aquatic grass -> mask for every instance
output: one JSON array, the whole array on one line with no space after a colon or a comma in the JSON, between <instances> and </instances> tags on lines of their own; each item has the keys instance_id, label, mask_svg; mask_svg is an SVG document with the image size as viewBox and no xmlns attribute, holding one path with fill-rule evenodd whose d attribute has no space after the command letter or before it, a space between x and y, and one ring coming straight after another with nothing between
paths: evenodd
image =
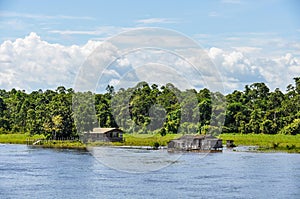
<instances>
[{"instance_id":1,"label":"aquatic grass","mask_svg":"<svg viewBox=\"0 0 300 199\"><path fill-rule=\"evenodd\" d=\"M300 135L289 135L277 134L273 135L263 134L236 134L232 133L234 134L223 134L219 135L219 138L223 139L223 144L226 144L226 140L234 140L235 145L255 146L259 146L259 150L266 151L279 151L296 152L300 152Z\"/></svg>"},{"instance_id":2,"label":"aquatic grass","mask_svg":"<svg viewBox=\"0 0 300 199\"><path fill-rule=\"evenodd\" d=\"M53 148L70 149L80 149L84 150L86 149L86 145L81 142L77 140L48 140L50 141L45 140L41 145L34 145L36 146L40 146L46 148Z\"/></svg>"}]
</instances>

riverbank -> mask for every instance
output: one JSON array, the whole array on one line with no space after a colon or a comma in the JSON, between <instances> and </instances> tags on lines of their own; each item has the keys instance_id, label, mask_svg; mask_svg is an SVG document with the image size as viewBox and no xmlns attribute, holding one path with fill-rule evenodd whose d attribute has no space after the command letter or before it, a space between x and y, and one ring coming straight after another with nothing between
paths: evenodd
<instances>
[{"instance_id":1,"label":"riverbank","mask_svg":"<svg viewBox=\"0 0 300 199\"><path fill-rule=\"evenodd\" d=\"M174 139L178 138L182 136L182 134L168 134L164 136L162 136L159 134L153 134L155 135L147 134L124 134L124 142L122 143L114 143L114 145L134 146L154 146L152 147L161 146L167 146L168 142L169 142Z\"/></svg>"},{"instance_id":2,"label":"riverbank","mask_svg":"<svg viewBox=\"0 0 300 199\"><path fill-rule=\"evenodd\" d=\"M98 142L88 143L88 146L133 146L150 147L154 148L163 147L167 146L168 142L169 142L174 139L178 138L182 136L182 134L168 134L164 136L162 136L159 134L123 134L124 141L122 142Z\"/></svg>"},{"instance_id":3,"label":"riverbank","mask_svg":"<svg viewBox=\"0 0 300 199\"><path fill-rule=\"evenodd\" d=\"M262 134L222 134L217 136L223 140L223 145L226 145L226 140L234 140L234 144L238 146L238 145L249 146L258 146L257 151L268 152L283 152L296 153L300 153L300 135L286 135L278 134L274 135ZM160 146L167 146L168 142L174 139L178 138L182 136L182 134L167 134L166 136L162 136L158 134L154 135L134 134L124 134L125 142L121 143L113 143L113 145L118 146L153 146L151 147Z\"/></svg>"},{"instance_id":4,"label":"riverbank","mask_svg":"<svg viewBox=\"0 0 300 199\"><path fill-rule=\"evenodd\" d=\"M217 137L223 139L223 145L226 144L226 140L234 140L234 143L237 147L238 145L247 146L258 146L258 151L267 152L281 152L296 153L300 153L300 135L283 135L279 134L275 135L257 134L222 134ZM168 142L183 135L180 134L167 134L166 136L162 136L159 134L152 135L146 134L124 134L124 142L101 142L89 143L88 146L148 146L153 148L157 148L161 146L167 146ZM29 140L44 140L44 141L34 146L37 147L52 148L75 149L85 150L87 145L86 145L79 141L75 140L51 140L45 141L45 137L42 135L37 135L31 136L28 134L0 134L0 143L17 144L27 144Z\"/></svg>"},{"instance_id":5,"label":"riverbank","mask_svg":"<svg viewBox=\"0 0 300 199\"><path fill-rule=\"evenodd\" d=\"M39 140L41 140L42 141L33 146L35 147L52 148L71 149L76 149L85 150L86 146L81 142L77 140L45 140L45 136L41 135L35 135L31 136L31 135L27 133L21 134L23 133L16 133L12 134L0 134L0 143L7 144L28 144L29 140L31 142Z\"/></svg>"},{"instance_id":6,"label":"riverbank","mask_svg":"<svg viewBox=\"0 0 300 199\"><path fill-rule=\"evenodd\" d=\"M86 150L86 145L79 141L75 140L50 140L52 141L43 142L42 144L32 145L31 146L44 148L48 148L65 149L73 149L82 150Z\"/></svg>"},{"instance_id":7,"label":"riverbank","mask_svg":"<svg viewBox=\"0 0 300 199\"><path fill-rule=\"evenodd\" d=\"M42 135L36 135L30 136L29 134L25 133L13 133L9 134L0 134L0 143L13 144L27 144L27 140L30 139L35 140L39 139L43 139L46 138Z\"/></svg>"},{"instance_id":8,"label":"riverbank","mask_svg":"<svg viewBox=\"0 0 300 199\"><path fill-rule=\"evenodd\" d=\"M274 135L260 134L236 134L232 133L234 134L223 134L219 135L219 138L223 139L223 144L225 144L226 140L234 140L234 143L237 147L238 145L249 146L256 146L258 147L257 151L270 152L281 152L296 153L300 153L300 135L286 135L278 134Z\"/></svg>"},{"instance_id":9,"label":"riverbank","mask_svg":"<svg viewBox=\"0 0 300 199\"><path fill-rule=\"evenodd\" d=\"M157 148L163 146L167 146L168 142L183 135L180 134L167 134L166 136L162 136L159 134L152 135L146 134L123 134L124 142L96 142L85 144L79 141L73 140L45 140L45 137L42 135L37 135L31 136L26 133L24 134L18 133L14 134L0 134L0 143L15 144L28 144L28 140L30 140L30 145L37 140L42 140L33 147L55 148L70 149L80 149L84 150L88 146L148 146L153 148Z\"/></svg>"}]
</instances>

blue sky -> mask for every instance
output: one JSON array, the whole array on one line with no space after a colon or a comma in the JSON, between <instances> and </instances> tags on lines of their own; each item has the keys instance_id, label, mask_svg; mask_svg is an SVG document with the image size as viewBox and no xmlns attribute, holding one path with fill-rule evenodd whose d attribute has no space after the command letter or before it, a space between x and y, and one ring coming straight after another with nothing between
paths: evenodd
<instances>
[{"instance_id":1,"label":"blue sky","mask_svg":"<svg viewBox=\"0 0 300 199\"><path fill-rule=\"evenodd\" d=\"M7 41L15 42L14 49L18 39L37 40L42 45L58 44L61 51L69 53L70 46L74 45L78 46L78 50L83 54L82 48L89 49L88 41L101 41L123 31L138 27L158 27L171 29L182 33L195 40L206 49L211 52L215 62L225 66L228 61L235 60L236 62L228 65L228 71L223 74L237 84L229 89L242 89L242 84L258 81L265 81L272 89L278 87L285 88L287 84L292 83L292 76L299 76L300 36L300 1L294 0L247 0L213 0L209 1L199 0L182 1L176 0L156 0L146 1L130 0L92 1L56 0L48 1L28 0L24 1L6 0L0 0L0 44L2 44L2 57L9 57L10 63L19 63L23 61L12 56L13 52L3 45ZM3 78L14 79L26 73L28 68L37 68L43 64L38 58L36 62L29 67L24 64L23 68L16 70L21 65L4 65L0 71L0 86L4 88L19 87L25 86L27 90L35 89L39 84L45 87L54 87L58 84L64 84L71 87L71 76L68 80L55 83L47 80L47 77L42 77L43 81L35 79L28 83L27 80L7 83ZM285 67L289 71L281 82L277 82L280 77L280 72L277 77L271 76L272 71L271 64L274 64L274 71L281 70ZM240 74L241 61L248 65L250 72L253 68L254 73L248 74L245 70ZM73 67L68 74L72 76L76 73ZM23 59L24 63L28 57L24 55ZM7 63L4 59L0 64ZM46 70L53 70L50 66ZM37 69L33 72L42 71ZM14 52L19 52L16 48ZM54 68L56 72L60 70ZM28 46L27 50L32 49ZM64 70L69 71L68 67Z\"/></svg>"},{"instance_id":2,"label":"blue sky","mask_svg":"<svg viewBox=\"0 0 300 199\"><path fill-rule=\"evenodd\" d=\"M22 1L9 0L0 2L2 28L0 35L2 41L8 38L16 38L23 37L31 32L35 32L42 37L52 42L57 42L63 44L83 44L93 37L100 38L115 33L110 29L117 28L128 28L142 26L153 26L173 29L181 32L189 36L194 37L200 34L205 34L217 37L251 33L272 33L284 37L288 37L292 39L297 39L300 35L300 13L296 11L300 9L300 2L296 0L266 0L262 1L256 0L252 1L234 0L216 0L206 1L200 0L187 1L169 0L163 1L159 0L143 1L136 0L126 1L115 0L109 1L81 1L67 0L61 1L55 0L46 2L44 1L30 0ZM99 30L99 34L91 32ZM63 33L63 31L69 31L69 33Z\"/></svg>"}]
</instances>

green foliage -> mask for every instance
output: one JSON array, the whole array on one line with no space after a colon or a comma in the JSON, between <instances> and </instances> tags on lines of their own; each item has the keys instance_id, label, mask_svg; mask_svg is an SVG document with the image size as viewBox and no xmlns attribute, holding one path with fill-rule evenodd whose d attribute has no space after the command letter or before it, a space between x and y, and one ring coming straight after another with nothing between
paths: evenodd
<instances>
[{"instance_id":1,"label":"green foliage","mask_svg":"<svg viewBox=\"0 0 300 199\"><path fill-rule=\"evenodd\" d=\"M263 83L254 83L250 86L246 85L244 91L235 91L225 96L218 92L214 93L205 88L198 91L192 89L181 91L170 83L160 87L156 84L150 85L145 82L140 82L134 87L115 91L113 86L107 85L107 93L101 94L95 94L91 92L75 92L71 89L67 89L62 86L58 87L55 91L49 90L44 91L40 90L29 93L14 89L10 91L0 90L0 133L26 133L43 135L48 138L56 139L74 137L78 137L80 133L90 131L95 127L121 127L126 133L141 134L159 134L163 136L170 134L213 134L237 132L244 134L279 134L295 135L300 133L300 77L295 77L295 86L289 84L285 94L278 89L273 92Z\"/></svg>"},{"instance_id":2,"label":"green foliage","mask_svg":"<svg viewBox=\"0 0 300 199\"><path fill-rule=\"evenodd\" d=\"M83 93L79 92L74 95L73 96L73 104L74 118L74 122L79 133L88 132L92 131L93 128L97 126L97 119L95 116L96 114L94 105L95 103L95 97L93 93L91 92L85 92Z\"/></svg>"},{"instance_id":3,"label":"green foliage","mask_svg":"<svg viewBox=\"0 0 300 199\"><path fill-rule=\"evenodd\" d=\"M0 126L2 132L4 131L14 133L25 133L29 131L30 135L39 134L54 138L76 137L76 132L73 118L72 107L72 96L74 93L72 89L67 90L63 87L58 87L55 91L47 90L44 92L41 90L31 92L33 93L28 94L23 91L13 89L7 92L3 90L0 93Z\"/></svg>"},{"instance_id":4,"label":"green foliage","mask_svg":"<svg viewBox=\"0 0 300 199\"><path fill-rule=\"evenodd\" d=\"M160 145L159 142L154 142L153 144L153 148L156 149L158 149Z\"/></svg>"},{"instance_id":5,"label":"green foliage","mask_svg":"<svg viewBox=\"0 0 300 199\"><path fill-rule=\"evenodd\" d=\"M238 132L244 134L253 133L258 134L262 133L267 134L279 134L277 133L293 135L300 133L300 127L299 123L300 113L300 95L299 90L300 86L300 78L294 78L296 86L289 85L287 88L287 93L283 94L277 87L274 92L270 92L268 87L263 83L255 83L249 86L245 85L245 91L234 91L233 93L226 96L227 102L225 121L223 129L223 133Z\"/></svg>"},{"instance_id":6,"label":"green foliage","mask_svg":"<svg viewBox=\"0 0 300 199\"><path fill-rule=\"evenodd\" d=\"M159 133L163 136L171 133L175 134L180 133L199 133L200 127L210 123L212 112L212 104L209 89L202 89L198 94L196 90L191 90L181 91L171 84L167 84L159 88L156 84L150 86L145 82L141 82L133 88L121 89L113 95L111 104L110 102L112 115L115 121L125 132L132 133L146 134L156 132L154 133ZM215 108L216 112L215 117L219 116L217 113L219 109Z\"/></svg>"},{"instance_id":7,"label":"green foliage","mask_svg":"<svg viewBox=\"0 0 300 199\"><path fill-rule=\"evenodd\" d=\"M300 133L300 119L294 119L294 121L286 126L282 129L281 129L280 133L290 135L295 135Z\"/></svg>"},{"instance_id":8,"label":"green foliage","mask_svg":"<svg viewBox=\"0 0 300 199\"><path fill-rule=\"evenodd\" d=\"M57 140L53 141L51 140L47 140L46 142L45 140L41 146L41 147L46 148L51 148L68 149L86 150L86 146L81 142L76 140Z\"/></svg>"}]
</instances>

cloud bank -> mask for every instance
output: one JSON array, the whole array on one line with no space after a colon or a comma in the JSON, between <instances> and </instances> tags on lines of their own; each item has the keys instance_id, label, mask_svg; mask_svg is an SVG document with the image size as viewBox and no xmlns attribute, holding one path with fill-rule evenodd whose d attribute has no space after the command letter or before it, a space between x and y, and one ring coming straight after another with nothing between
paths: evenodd
<instances>
[{"instance_id":1,"label":"cloud bank","mask_svg":"<svg viewBox=\"0 0 300 199\"><path fill-rule=\"evenodd\" d=\"M87 58L101 43L100 41L89 41L83 46L74 45L70 46L49 43L43 40L35 33L31 33L24 38L20 38L13 41L8 40L2 43L0 47L0 89L10 89L15 88L20 89L24 89L29 92L33 90L42 89L54 89L59 86L72 87L76 78L78 71ZM231 50L214 47L205 50L216 66L222 76L226 92L231 92L235 89L243 89L246 84L250 84L256 82L265 82L272 90L278 87L284 91L287 85L293 82L292 78L300 75L300 58L290 53L273 56L258 56L264 54L261 48L245 47L232 48ZM134 63L134 59L128 60L128 56L116 60L116 65L110 70L106 72L106 78L112 82L117 82L118 78L123 75L126 67L131 70L135 67L128 67L133 64L139 65L138 60ZM167 62L174 58L166 56L160 56ZM152 66L149 74L153 73L155 67L155 63L148 63ZM138 68L136 72L147 73L143 68ZM158 63L156 67L161 67ZM130 76L130 73L125 74Z\"/></svg>"},{"instance_id":2,"label":"cloud bank","mask_svg":"<svg viewBox=\"0 0 300 199\"><path fill-rule=\"evenodd\" d=\"M97 46L97 42L93 41L89 41L83 46L65 46L58 44L51 44L43 40L35 33L31 33L24 38L20 38L13 41L6 41L1 44L0 49L0 87L6 89L17 88L29 91L41 88L45 89L49 88L53 89L60 85L71 86L73 81L80 66L84 60L93 50Z\"/></svg>"}]
</instances>

